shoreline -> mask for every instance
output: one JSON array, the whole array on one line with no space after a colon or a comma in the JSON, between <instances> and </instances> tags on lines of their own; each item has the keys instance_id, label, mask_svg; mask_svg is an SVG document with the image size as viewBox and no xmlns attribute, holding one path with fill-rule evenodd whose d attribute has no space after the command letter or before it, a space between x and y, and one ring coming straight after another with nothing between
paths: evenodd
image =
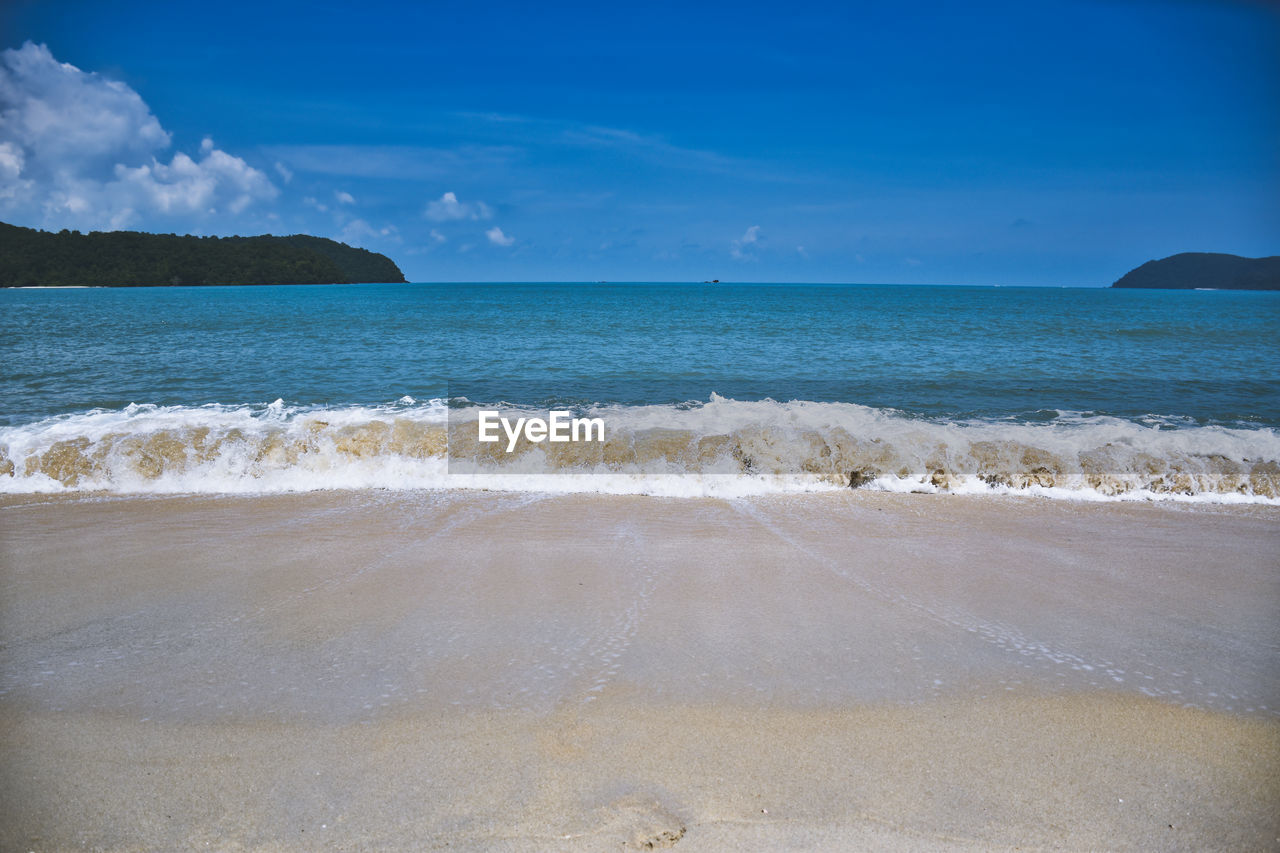
<instances>
[{"instance_id":1,"label":"shoreline","mask_svg":"<svg viewBox=\"0 0 1280 853\"><path fill-rule=\"evenodd\" d=\"M105 849L376 847L380 849L599 849L604 846L931 849L1266 849L1280 837L1280 679L1273 652L1280 644L1280 511L1277 507L1073 502L861 492L738 499L376 491L246 497L0 496L0 724L0 848Z\"/></svg>"},{"instance_id":2,"label":"shoreline","mask_svg":"<svg viewBox=\"0 0 1280 853\"><path fill-rule=\"evenodd\" d=\"M757 479L727 475L668 474L664 475L606 474L511 474L463 473L422 475L419 485L390 487L362 484L329 488L283 487L254 491L192 491L179 488L134 491L104 488L33 489L26 491L0 491L0 506L52 499L89 502L105 500L217 500L226 499L257 500L312 495L401 495L407 498L422 494L463 495L499 494L538 497L627 498L682 501L739 501L858 494L875 501L875 496L949 498L975 500L1048 502L1063 505L1131 505L1165 507L1216 507L1232 511L1253 507L1280 509L1280 496L1225 492L1155 492L1145 488L1109 494L1090 487L1049 486L1007 487L967 481L941 488L915 478L880 478L871 486L849 487L823 481L804 481L782 475ZM691 477L696 480L699 491L686 487ZM582 487L581 480L592 481L593 488ZM10 461L0 456L0 467Z\"/></svg>"},{"instance_id":3,"label":"shoreline","mask_svg":"<svg viewBox=\"0 0 1280 853\"><path fill-rule=\"evenodd\" d=\"M20 290L39 289L60 290L83 289L132 289L155 288L198 288L221 287L286 287L309 286L327 286L351 284L412 284L407 282L307 282L290 284L284 283L263 284L241 283L192 284L134 284L112 285L0 285L0 290Z\"/></svg>"},{"instance_id":4,"label":"shoreline","mask_svg":"<svg viewBox=\"0 0 1280 853\"><path fill-rule=\"evenodd\" d=\"M865 503L872 507L921 510L955 501L956 507L989 508L996 512L1049 511L1120 512L1124 510L1218 515L1243 518L1280 519L1280 498L1274 503L1261 500L1222 501L1209 499L1208 495L1161 494L1154 496L1133 494L1076 496L1064 490L966 492L897 490L827 486L807 491L750 492L724 495L710 494L685 495L660 493L540 490L533 488L509 488L424 486L412 488L351 487L261 492L129 492L102 490L0 492L0 511L27 507L120 504L187 506L194 510L240 503L264 502L283 511L299 508L306 512L320 505L353 509L370 504L410 505L434 499L483 501L487 498L522 501L619 501L652 502L657 506L669 505L762 504L812 501L812 508L830 507L839 510ZM553 480L564 475L535 475Z\"/></svg>"}]
</instances>

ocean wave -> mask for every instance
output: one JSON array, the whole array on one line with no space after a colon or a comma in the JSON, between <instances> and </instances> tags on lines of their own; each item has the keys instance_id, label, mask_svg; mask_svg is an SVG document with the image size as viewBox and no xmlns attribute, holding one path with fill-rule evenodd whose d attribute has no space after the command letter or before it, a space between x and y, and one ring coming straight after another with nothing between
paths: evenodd
<instances>
[{"instance_id":1,"label":"ocean wave","mask_svg":"<svg viewBox=\"0 0 1280 853\"><path fill-rule=\"evenodd\" d=\"M712 395L710 401L672 405L587 407L575 413L605 419L606 441L558 444L521 442L508 454L504 442L484 445L476 440L476 407L407 399L380 406L294 407L279 401L265 406L133 406L50 418L26 425L0 428L0 492L261 493L334 489L419 489L458 488L725 496L854 488L963 494L1021 493L1081 499L1169 499L1226 502L1280 503L1280 438L1275 429L1197 425L1175 417L1150 416L1138 421L1065 411L1046 421L924 419L850 403L739 401Z\"/></svg>"}]
</instances>

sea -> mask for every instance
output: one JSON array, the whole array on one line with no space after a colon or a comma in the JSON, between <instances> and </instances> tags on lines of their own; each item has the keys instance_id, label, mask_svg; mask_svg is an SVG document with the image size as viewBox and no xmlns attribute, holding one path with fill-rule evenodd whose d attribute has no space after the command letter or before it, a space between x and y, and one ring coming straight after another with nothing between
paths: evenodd
<instances>
[{"instance_id":1,"label":"sea","mask_svg":"<svg viewBox=\"0 0 1280 853\"><path fill-rule=\"evenodd\" d=\"M332 489L481 489L723 496L858 489L958 494L1022 494L1069 500L1168 500L1280 504L1280 294L1263 292L935 286L651 283L433 283L429 284L33 289L0 290L0 493L251 494ZM523 440L513 453L473 440L480 411L537 415L559 410L604 421L605 440L569 446Z\"/></svg>"}]
</instances>

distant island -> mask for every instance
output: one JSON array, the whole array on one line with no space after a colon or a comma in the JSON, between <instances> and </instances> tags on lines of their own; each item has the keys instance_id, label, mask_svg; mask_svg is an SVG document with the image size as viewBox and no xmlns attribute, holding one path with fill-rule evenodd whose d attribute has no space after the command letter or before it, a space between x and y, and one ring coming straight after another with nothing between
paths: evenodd
<instances>
[{"instance_id":1,"label":"distant island","mask_svg":"<svg viewBox=\"0 0 1280 853\"><path fill-rule=\"evenodd\" d=\"M1129 272L1112 284L1112 288L1280 290L1280 257L1247 258L1229 254L1215 253L1181 253L1159 260L1150 261Z\"/></svg>"},{"instance_id":2,"label":"distant island","mask_svg":"<svg viewBox=\"0 0 1280 853\"><path fill-rule=\"evenodd\" d=\"M0 287L49 286L122 286L325 284L384 282L401 283L407 281L398 266L386 256L328 239L305 235L233 237L203 237L123 231L83 233L65 230L55 233L0 223Z\"/></svg>"}]
</instances>

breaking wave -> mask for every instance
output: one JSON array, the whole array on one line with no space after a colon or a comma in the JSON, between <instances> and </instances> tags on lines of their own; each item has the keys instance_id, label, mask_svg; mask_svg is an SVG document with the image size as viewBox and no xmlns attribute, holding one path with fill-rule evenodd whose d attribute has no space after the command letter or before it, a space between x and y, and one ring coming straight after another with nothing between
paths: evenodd
<instances>
[{"instance_id":1,"label":"breaking wave","mask_svg":"<svg viewBox=\"0 0 1280 853\"><path fill-rule=\"evenodd\" d=\"M845 403L738 401L713 395L708 402L669 405L588 407L577 413L605 419L606 441L560 444L519 442L513 451L476 441L476 407L405 399L383 406L320 407L206 405L197 407L141 405L49 418L30 424L0 428L0 493L65 492L160 493L261 493L334 489L411 489L466 488L722 496L847 488L958 493L1023 493L1086 499L1169 499L1280 504L1280 436L1273 428L1206 426L1153 417L1139 422L1106 416L1064 412L1044 421L919 419L900 412Z\"/></svg>"}]
</instances>

